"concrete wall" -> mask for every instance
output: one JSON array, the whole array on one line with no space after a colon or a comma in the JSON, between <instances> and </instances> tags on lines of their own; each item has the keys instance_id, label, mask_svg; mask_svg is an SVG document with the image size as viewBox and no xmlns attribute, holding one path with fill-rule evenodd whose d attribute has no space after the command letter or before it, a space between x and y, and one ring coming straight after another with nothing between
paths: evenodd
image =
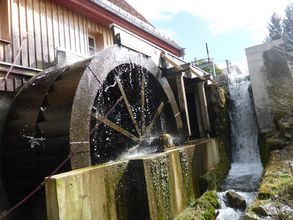
<instances>
[{"instance_id":1,"label":"concrete wall","mask_svg":"<svg viewBox=\"0 0 293 220\"><path fill-rule=\"evenodd\" d=\"M206 140L193 145L181 147L164 152L132 159L133 160L105 164L76 170L53 176L46 184L46 191L47 211L48 219L102 219L148 219L159 220L172 219L178 215L199 196L199 177L216 166L220 161L217 143L213 140Z\"/></svg>"},{"instance_id":2,"label":"concrete wall","mask_svg":"<svg viewBox=\"0 0 293 220\"><path fill-rule=\"evenodd\" d=\"M270 107L270 102L267 89L267 81L265 71L264 60L263 55L264 51L268 51L275 45L279 45L281 41L273 41L275 42L263 44L247 48L246 49L246 53L249 71L251 81L252 89L254 104L259 132L264 133L271 132L274 127L272 120L271 110Z\"/></svg>"}]
</instances>

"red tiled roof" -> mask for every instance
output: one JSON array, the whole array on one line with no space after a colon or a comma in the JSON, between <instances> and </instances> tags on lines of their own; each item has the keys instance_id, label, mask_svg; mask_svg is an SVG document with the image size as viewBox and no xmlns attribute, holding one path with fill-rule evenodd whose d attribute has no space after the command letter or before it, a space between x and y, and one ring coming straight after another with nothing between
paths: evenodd
<instances>
[{"instance_id":1,"label":"red tiled roof","mask_svg":"<svg viewBox=\"0 0 293 220\"><path fill-rule=\"evenodd\" d=\"M145 22L149 24L149 25L153 25L144 17L135 9L129 4L124 0L107 0L110 2L114 4L127 12L135 17L136 17Z\"/></svg>"}]
</instances>

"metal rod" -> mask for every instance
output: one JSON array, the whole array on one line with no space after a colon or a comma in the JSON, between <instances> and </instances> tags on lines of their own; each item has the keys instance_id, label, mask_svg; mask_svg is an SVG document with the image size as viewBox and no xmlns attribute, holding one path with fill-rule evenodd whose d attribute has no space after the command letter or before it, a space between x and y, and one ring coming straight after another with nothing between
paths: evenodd
<instances>
[{"instance_id":1,"label":"metal rod","mask_svg":"<svg viewBox=\"0 0 293 220\"><path fill-rule=\"evenodd\" d=\"M144 136L147 135L148 135L149 131L150 132L154 125L157 119L161 113L164 107L164 102L161 102L161 103L158 109L155 114L154 118L153 119L149 126L147 127L145 131Z\"/></svg>"},{"instance_id":2,"label":"metal rod","mask_svg":"<svg viewBox=\"0 0 293 220\"><path fill-rule=\"evenodd\" d=\"M136 121L130 105L124 90L122 85L118 78L116 77L115 79L118 85L120 91L125 103L126 107L128 111L133 124L136 130L139 135L141 134L140 130Z\"/></svg>"},{"instance_id":3,"label":"metal rod","mask_svg":"<svg viewBox=\"0 0 293 220\"><path fill-rule=\"evenodd\" d=\"M98 114L92 114L93 118L94 117L101 122L108 126L114 130L115 130L127 137L136 142L139 142L140 140L139 138L127 131L123 128L111 121L105 117Z\"/></svg>"},{"instance_id":4,"label":"metal rod","mask_svg":"<svg viewBox=\"0 0 293 220\"><path fill-rule=\"evenodd\" d=\"M143 133L145 129L145 120L144 116L145 100L145 78L143 74L142 77L142 81L141 96L141 133Z\"/></svg>"}]
</instances>

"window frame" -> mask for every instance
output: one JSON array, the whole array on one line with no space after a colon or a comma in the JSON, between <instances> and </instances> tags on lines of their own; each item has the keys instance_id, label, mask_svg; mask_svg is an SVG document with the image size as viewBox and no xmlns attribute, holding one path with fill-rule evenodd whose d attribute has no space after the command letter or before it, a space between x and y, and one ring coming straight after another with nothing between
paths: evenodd
<instances>
[{"instance_id":1,"label":"window frame","mask_svg":"<svg viewBox=\"0 0 293 220\"><path fill-rule=\"evenodd\" d=\"M88 34L88 48L90 56L94 55L97 51L96 44L96 40L95 36L94 36L90 34ZM90 44L90 39L92 39L94 44L92 47ZM95 52L92 54L91 51Z\"/></svg>"}]
</instances>

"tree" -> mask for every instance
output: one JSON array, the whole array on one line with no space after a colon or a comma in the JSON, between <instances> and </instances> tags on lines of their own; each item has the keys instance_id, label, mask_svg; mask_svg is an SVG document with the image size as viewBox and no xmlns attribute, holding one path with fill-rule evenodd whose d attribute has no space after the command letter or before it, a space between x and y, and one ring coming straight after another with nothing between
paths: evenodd
<instances>
[{"instance_id":1,"label":"tree","mask_svg":"<svg viewBox=\"0 0 293 220\"><path fill-rule=\"evenodd\" d=\"M275 13L273 13L271 17L270 22L268 25L269 32L269 36L267 37L266 38L266 42L269 42L283 38L282 37L282 20L280 16L279 16Z\"/></svg>"},{"instance_id":2,"label":"tree","mask_svg":"<svg viewBox=\"0 0 293 220\"><path fill-rule=\"evenodd\" d=\"M288 5L285 10L285 17L283 21L283 33L285 37L287 37L292 38L293 36L293 3L292 3Z\"/></svg>"},{"instance_id":3,"label":"tree","mask_svg":"<svg viewBox=\"0 0 293 220\"><path fill-rule=\"evenodd\" d=\"M293 3L292 3L288 5L285 10L285 17L283 21L283 37L285 49L287 53L290 60L292 60L293 56L292 57L293 53Z\"/></svg>"}]
</instances>

